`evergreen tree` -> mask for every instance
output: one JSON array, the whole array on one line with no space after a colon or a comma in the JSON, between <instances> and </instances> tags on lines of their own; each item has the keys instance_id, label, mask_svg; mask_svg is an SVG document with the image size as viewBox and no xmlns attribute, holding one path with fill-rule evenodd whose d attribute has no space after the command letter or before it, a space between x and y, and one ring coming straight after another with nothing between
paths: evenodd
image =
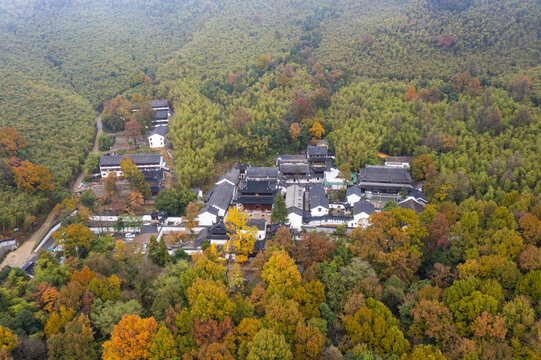
<instances>
[{"instance_id":1,"label":"evergreen tree","mask_svg":"<svg viewBox=\"0 0 541 360\"><path fill-rule=\"evenodd\" d=\"M157 253L157 261L154 262L158 265L163 266L170 260L170 256L168 252L168 248L166 243L164 237L162 237L159 242Z\"/></svg>"},{"instance_id":2,"label":"evergreen tree","mask_svg":"<svg viewBox=\"0 0 541 360\"><path fill-rule=\"evenodd\" d=\"M277 196L275 198L272 210L271 218L271 222L274 223L284 222L284 224L287 220L287 210L286 206L285 201L281 193L279 192Z\"/></svg>"},{"instance_id":3,"label":"evergreen tree","mask_svg":"<svg viewBox=\"0 0 541 360\"><path fill-rule=\"evenodd\" d=\"M152 262L157 263L158 259L158 243L155 235L151 235L150 237L148 249L148 256L151 260Z\"/></svg>"}]
</instances>

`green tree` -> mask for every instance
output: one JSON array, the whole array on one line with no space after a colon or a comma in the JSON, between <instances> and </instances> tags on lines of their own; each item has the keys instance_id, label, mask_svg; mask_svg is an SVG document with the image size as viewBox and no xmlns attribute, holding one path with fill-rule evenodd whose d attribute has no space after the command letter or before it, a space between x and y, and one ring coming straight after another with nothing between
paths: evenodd
<instances>
[{"instance_id":1,"label":"green tree","mask_svg":"<svg viewBox=\"0 0 541 360\"><path fill-rule=\"evenodd\" d=\"M176 216L180 215L180 206L178 197L172 190L162 189L158 194L155 199L155 207L160 211L165 211L172 216Z\"/></svg>"},{"instance_id":2,"label":"green tree","mask_svg":"<svg viewBox=\"0 0 541 360\"><path fill-rule=\"evenodd\" d=\"M158 244L156 236L152 234L150 237L149 241L148 250L148 256L151 260L153 262L157 264L159 260L158 248Z\"/></svg>"},{"instance_id":3,"label":"green tree","mask_svg":"<svg viewBox=\"0 0 541 360\"><path fill-rule=\"evenodd\" d=\"M63 333L55 334L51 335L47 341L48 353L49 359L58 360L69 360L73 359L90 360L98 359L98 355L95 347L93 333L90 323L90 321L86 315L82 314L79 317L71 321L66 324Z\"/></svg>"},{"instance_id":4,"label":"green tree","mask_svg":"<svg viewBox=\"0 0 541 360\"><path fill-rule=\"evenodd\" d=\"M94 325L100 330L103 335L107 335L113 331L114 325L118 323L125 314L132 315L143 315L143 309L140 303L136 300L131 300L126 302L106 300L105 302L98 298L93 302L90 313L90 317Z\"/></svg>"},{"instance_id":5,"label":"green tree","mask_svg":"<svg viewBox=\"0 0 541 360\"><path fill-rule=\"evenodd\" d=\"M271 218L271 222L273 223L277 223L281 222L283 223L287 222L288 216L287 210L284 198L280 192L279 191L277 195L275 198L272 210Z\"/></svg>"},{"instance_id":6,"label":"green tree","mask_svg":"<svg viewBox=\"0 0 541 360\"><path fill-rule=\"evenodd\" d=\"M283 335L278 335L271 330L265 329L260 329L254 337L252 342L250 342L248 346L249 350L247 360L293 360L293 355Z\"/></svg>"},{"instance_id":7,"label":"green tree","mask_svg":"<svg viewBox=\"0 0 541 360\"><path fill-rule=\"evenodd\" d=\"M62 228L53 234L53 237L57 246L62 246L64 253L68 256L75 256L79 257L83 250L89 250L91 246L91 241L93 238L93 232L87 227L80 223L75 223Z\"/></svg>"},{"instance_id":8,"label":"green tree","mask_svg":"<svg viewBox=\"0 0 541 360\"><path fill-rule=\"evenodd\" d=\"M87 190L81 195L79 199L81 204L90 209L93 208L94 204L95 204L96 198L92 190L90 189L88 190Z\"/></svg>"}]
</instances>

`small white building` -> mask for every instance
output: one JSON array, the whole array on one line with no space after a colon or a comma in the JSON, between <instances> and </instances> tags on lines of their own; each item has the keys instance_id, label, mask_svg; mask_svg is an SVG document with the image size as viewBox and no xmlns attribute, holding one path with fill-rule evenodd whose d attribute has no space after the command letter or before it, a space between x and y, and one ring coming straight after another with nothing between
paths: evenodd
<instances>
[{"instance_id":1,"label":"small white building","mask_svg":"<svg viewBox=\"0 0 541 360\"><path fill-rule=\"evenodd\" d=\"M312 217L317 217L325 215L328 215L330 206L329 207L329 202L326 196L325 191L322 185L315 185L310 188L309 192L310 200L310 213Z\"/></svg>"},{"instance_id":2,"label":"small white building","mask_svg":"<svg viewBox=\"0 0 541 360\"><path fill-rule=\"evenodd\" d=\"M167 143L166 139L166 135L169 131L169 128L165 126L158 126L149 134L148 139L150 148L163 148L165 147Z\"/></svg>"},{"instance_id":3,"label":"small white building","mask_svg":"<svg viewBox=\"0 0 541 360\"><path fill-rule=\"evenodd\" d=\"M385 166L388 167L394 167L409 168L412 160L412 157L404 156L390 156L385 159Z\"/></svg>"},{"instance_id":4,"label":"small white building","mask_svg":"<svg viewBox=\"0 0 541 360\"><path fill-rule=\"evenodd\" d=\"M298 185L291 185L286 188L286 192L285 201L288 212L288 218L291 228L297 230L301 230L303 223L304 196L304 188Z\"/></svg>"},{"instance_id":5,"label":"small white building","mask_svg":"<svg viewBox=\"0 0 541 360\"><path fill-rule=\"evenodd\" d=\"M151 172L166 169L166 164L162 156L158 154L142 154L140 155L125 155L105 156L101 156L99 164L101 177L106 178L111 172L115 172L118 177L123 175L120 164L122 159L129 158L141 172Z\"/></svg>"},{"instance_id":6,"label":"small white building","mask_svg":"<svg viewBox=\"0 0 541 360\"><path fill-rule=\"evenodd\" d=\"M351 206L354 206L362 197L362 191L356 186L354 186L347 189L346 196L347 203Z\"/></svg>"},{"instance_id":7,"label":"small white building","mask_svg":"<svg viewBox=\"0 0 541 360\"><path fill-rule=\"evenodd\" d=\"M358 226L365 227L368 225L368 219L371 214L376 210L373 204L363 199L354 204L353 211L353 220L349 221L347 226L353 228Z\"/></svg>"}]
</instances>

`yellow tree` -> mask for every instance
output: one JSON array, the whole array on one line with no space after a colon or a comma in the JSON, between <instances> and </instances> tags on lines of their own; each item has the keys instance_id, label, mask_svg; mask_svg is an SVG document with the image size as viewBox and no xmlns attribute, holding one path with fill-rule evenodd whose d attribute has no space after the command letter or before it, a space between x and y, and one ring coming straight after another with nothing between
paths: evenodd
<instances>
[{"instance_id":1,"label":"yellow tree","mask_svg":"<svg viewBox=\"0 0 541 360\"><path fill-rule=\"evenodd\" d=\"M144 196L138 191L131 191L129 198L130 209L134 212L135 212L140 209L143 205L144 201Z\"/></svg>"},{"instance_id":2,"label":"yellow tree","mask_svg":"<svg viewBox=\"0 0 541 360\"><path fill-rule=\"evenodd\" d=\"M325 134L325 130L321 124L317 121L315 121L309 131L311 135L314 139L321 139L324 134Z\"/></svg>"},{"instance_id":3,"label":"yellow tree","mask_svg":"<svg viewBox=\"0 0 541 360\"><path fill-rule=\"evenodd\" d=\"M246 213L233 207L229 211L227 216L224 220L224 223L228 231L230 238L225 248L228 253L236 255L236 260L240 263L246 261L249 254L253 251L256 239L257 232L257 228L246 226L248 219Z\"/></svg>"},{"instance_id":4,"label":"yellow tree","mask_svg":"<svg viewBox=\"0 0 541 360\"><path fill-rule=\"evenodd\" d=\"M90 243L93 237L93 232L86 226L80 223L74 223L60 229L60 230L53 234L53 237L57 246L60 245L63 247L63 251L66 256L78 256L82 248L90 249Z\"/></svg>"},{"instance_id":5,"label":"yellow tree","mask_svg":"<svg viewBox=\"0 0 541 360\"><path fill-rule=\"evenodd\" d=\"M114 330L111 334L111 340L107 341L102 345L104 349L102 357L105 360L130 360L149 359L152 355L151 350L153 345L153 341L158 331L158 324L153 317L143 319L137 315L124 315L118 324L114 326Z\"/></svg>"},{"instance_id":6,"label":"yellow tree","mask_svg":"<svg viewBox=\"0 0 541 360\"><path fill-rule=\"evenodd\" d=\"M0 355L5 354L9 354L13 348L14 348L18 341L18 337L16 335L12 334L10 330L9 329L2 326L0 326Z\"/></svg>"},{"instance_id":7,"label":"yellow tree","mask_svg":"<svg viewBox=\"0 0 541 360\"><path fill-rule=\"evenodd\" d=\"M290 134L292 141L296 141L299 137L301 133L301 128L297 122L293 122L295 123L292 123L289 129Z\"/></svg>"},{"instance_id":8,"label":"yellow tree","mask_svg":"<svg viewBox=\"0 0 541 360\"><path fill-rule=\"evenodd\" d=\"M185 227L189 232L191 237L193 238L194 233L193 229L198 226L198 221L195 219L198 217L199 207L196 203L192 202L191 202L187 205L186 210L185 223Z\"/></svg>"},{"instance_id":9,"label":"yellow tree","mask_svg":"<svg viewBox=\"0 0 541 360\"><path fill-rule=\"evenodd\" d=\"M301 281L301 277L293 259L283 250L279 251L275 251L267 262L263 267L262 278L267 285L267 292L270 294L278 294L282 295L288 292L295 292Z\"/></svg>"}]
</instances>

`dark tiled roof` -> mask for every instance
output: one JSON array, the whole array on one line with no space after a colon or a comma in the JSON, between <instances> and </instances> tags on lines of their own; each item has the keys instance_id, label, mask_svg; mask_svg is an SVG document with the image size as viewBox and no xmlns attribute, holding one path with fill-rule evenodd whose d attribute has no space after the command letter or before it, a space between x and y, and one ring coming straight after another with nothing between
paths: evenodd
<instances>
[{"instance_id":1,"label":"dark tiled roof","mask_svg":"<svg viewBox=\"0 0 541 360\"><path fill-rule=\"evenodd\" d=\"M155 100L151 101L151 106L152 108L156 108L169 107L169 105L168 100Z\"/></svg>"},{"instance_id":2,"label":"dark tiled roof","mask_svg":"<svg viewBox=\"0 0 541 360\"><path fill-rule=\"evenodd\" d=\"M257 240L254 245L254 252L259 252L264 250L266 245L266 239L262 239L264 240Z\"/></svg>"},{"instance_id":3,"label":"dark tiled roof","mask_svg":"<svg viewBox=\"0 0 541 360\"><path fill-rule=\"evenodd\" d=\"M231 169L221 176L220 176L216 182L217 183L218 183L223 180L226 180L232 183L232 184L236 184L240 175L240 171L238 169L234 168Z\"/></svg>"},{"instance_id":4,"label":"dark tiled roof","mask_svg":"<svg viewBox=\"0 0 541 360\"><path fill-rule=\"evenodd\" d=\"M357 194L355 195L361 196L362 194L362 193L361 189L355 186L347 188L346 197L352 195Z\"/></svg>"},{"instance_id":5,"label":"dark tiled roof","mask_svg":"<svg viewBox=\"0 0 541 360\"><path fill-rule=\"evenodd\" d=\"M284 175L284 174L293 175L309 175L310 171L309 170L309 165L306 163L280 163L279 168L280 172Z\"/></svg>"},{"instance_id":6,"label":"dark tiled roof","mask_svg":"<svg viewBox=\"0 0 541 360\"><path fill-rule=\"evenodd\" d=\"M148 225L146 226L142 226L140 233L141 234L158 234L158 230L157 225Z\"/></svg>"},{"instance_id":7,"label":"dark tiled roof","mask_svg":"<svg viewBox=\"0 0 541 360\"><path fill-rule=\"evenodd\" d=\"M398 203L398 206L403 208L412 210L417 214L421 213L424 209L425 208L425 204L421 202L419 202L412 198L409 198L405 200Z\"/></svg>"},{"instance_id":8,"label":"dark tiled roof","mask_svg":"<svg viewBox=\"0 0 541 360\"><path fill-rule=\"evenodd\" d=\"M149 182L150 181L155 182L159 182L163 181L164 177L164 172L162 169L158 171L142 171L143 174L145 178L145 181Z\"/></svg>"},{"instance_id":9,"label":"dark tiled roof","mask_svg":"<svg viewBox=\"0 0 541 360\"><path fill-rule=\"evenodd\" d=\"M240 195L236 198L235 202L239 204L261 204L272 205L274 202L274 195L264 195L260 196L250 195L246 195L238 194Z\"/></svg>"},{"instance_id":10,"label":"dark tiled roof","mask_svg":"<svg viewBox=\"0 0 541 360\"><path fill-rule=\"evenodd\" d=\"M312 209L321 206L328 209L329 207L329 203L325 193L325 191L322 185L315 185L310 188L309 194L310 196L310 208Z\"/></svg>"},{"instance_id":11,"label":"dark tiled roof","mask_svg":"<svg viewBox=\"0 0 541 360\"><path fill-rule=\"evenodd\" d=\"M229 237L227 233L227 229L223 221L220 221L208 228L208 238L211 239L228 239Z\"/></svg>"},{"instance_id":12,"label":"dark tiled roof","mask_svg":"<svg viewBox=\"0 0 541 360\"><path fill-rule=\"evenodd\" d=\"M99 166L120 166L120 161L124 158L130 158L132 162L136 165L159 165L161 161L161 155L157 154L147 154L143 155L125 155L105 156L101 156Z\"/></svg>"},{"instance_id":13,"label":"dark tiled roof","mask_svg":"<svg viewBox=\"0 0 541 360\"><path fill-rule=\"evenodd\" d=\"M239 194L265 194L272 195L276 194L276 187L271 184L269 180L247 180L239 189Z\"/></svg>"},{"instance_id":14,"label":"dark tiled roof","mask_svg":"<svg viewBox=\"0 0 541 360\"><path fill-rule=\"evenodd\" d=\"M309 157L312 156L327 156L328 152L328 149L324 146L308 146L307 148L307 152Z\"/></svg>"},{"instance_id":15,"label":"dark tiled roof","mask_svg":"<svg viewBox=\"0 0 541 360\"><path fill-rule=\"evenodd\" d=\"M304 211L302 209L295 207L292 207L288 208L288 214L294 213L295 214L300 216L304 216Z\"/></svg>"},{"instance_id":16,"label":"dark tiled roof","mask_svg":"<svg viewBox=\"0 0 541 360\"><path fill-rule=\"evenodd\" d=\"M166 110L160 110L156 111L154 116L154 120L167 120L169 117L168 111Z\"/></svg>"},{"instance_id":17,"label":"dark tiled roof","mask_svg":"<svg viewBox=\"0 0 541 360\"><path fill-rule=\"evenodd\" d=\"M353 210L353 214L356 215L363 213L365 213L369 215L373 213L375 209L374 205L371 203L363 199L361 199L361 200L354 204Z\"/></svg>"},{"instance_id":18,"label":"dark tiled roof","mask_svg":"<svg viewBox=\"0 0 541 360\"><path fill-rule=\"evenodd\" d=\"M277 164L286 163L300 163L305 162L306 164L307 160L306 155L278 155L276 159Z\"/></svg>"},{"instance_id":19,"label":"dark tiled roof","mask_svg":"<svg viewBox=\"0 0 541 360\"><path fill-rule=\"evenodd\" d=\"M421 199L425 201L426 203L426 198L425 194L421 191L417 189L414 189L408 193L408 197L412 197L416 199Z\"/></svg>"},{"instance_id":20,"label":"dark tiled roof","mask_svg":"<svg viewBox=\"0 0 541 360\"><path fill-rule=\"evenodd\" d=\"M149 137L152 136L156 134L163 136L164 136L169 132L169 128L165 126L157 126L149 135Z\"/></svg>"},{"instance_id":21,"label":"dark tiled roof","mask_svg":"<svg viewBox=\"0 0 541 360\"><path fill-rule=\"evenodd\" d=\"M266 221L262 219L250 219L246 224L246 226L255 227L260 231L265 231L266 229Z\"/></svg>"},{"instance_id":22,"label":"dark tiled roof","mask_svg":"<svg viewBox=\"0 0 541 360\"><path fill-rule=\"evenodd\" d=\"M223 210L227 209L233 197L234 185L233 185L226 182L216 185L212 193L208 202L207 206L211 207L214 206L219 208Z\"/></svg>"},{"instance_id":23,"label":"dark tiled roof","mask_svg":"<svg viewBox=\"0 0 541 360\"><path fill-rule=\"evenodd\" d=\"M358 178L360 183L364 182L383 183L393 183L410 184L412 183L412 179L407 169L403 168L368 165L364 168L360 169Z\"/></svg>"},{"instance_id":24,"label":"dark tiled roof","mask_svg":"<svg viewBox=\"0 0 541 360\"><path fill-rule=\"evenodd\" d=\"M237 163L235 166L236 169L240 171L245 171L249 166L250 168L250 164L244 163Z\"/></svg>"},{"instance_id":25,"label":"dark tiled roof","mask_svg":"<svg viewBox=\"0 0 541 360\"><path fill-rule=\"evenodd\" d=\"M277 179L279 175L278 168L274 167L250 167L246 169L246 177L249 178L264 178Z\"/></svg>"}]
</instances>

